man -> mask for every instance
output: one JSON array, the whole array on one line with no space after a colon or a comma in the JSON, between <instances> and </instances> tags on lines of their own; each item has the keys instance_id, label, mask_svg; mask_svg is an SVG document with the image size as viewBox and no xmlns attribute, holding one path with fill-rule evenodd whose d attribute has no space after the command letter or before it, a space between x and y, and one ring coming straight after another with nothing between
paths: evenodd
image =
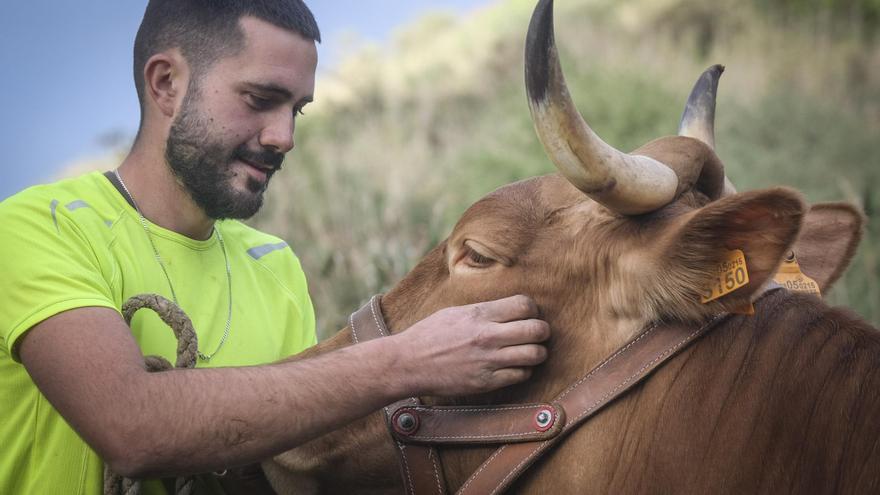
<instances>
[{"instance_id":1,"label":"man","mask_svg":"<svg viewBox=\"0 0 880 495\"><path fill-rule=\"evenodd\" d=\"M320 32L302 0L154 0L149 3L135 45L135 79L142 110L141 126L133 149L115 172L93 174L27 190L0 204L0 271L5 279L0 290L0 388L4 417L0 425L0 493L100 493L102 460L122 475L151 478L214 471L255 463L408 395L477 393L521 381L544 359L548 329L530 299L520 297L441 311L396 336L360 344L313 359L266 365L314 344L314 318L301 267L287 244L235 222L257 212L270 179L292 147L295 117L312 98ZM150 374L144 370L142 352L173 358L175 346L171 333L154 315L142 310L128 328L118 312L125 299L140 293L158 293L177 301L195 322L200 348L199 369Z\"/></svg>"}]
</instances>

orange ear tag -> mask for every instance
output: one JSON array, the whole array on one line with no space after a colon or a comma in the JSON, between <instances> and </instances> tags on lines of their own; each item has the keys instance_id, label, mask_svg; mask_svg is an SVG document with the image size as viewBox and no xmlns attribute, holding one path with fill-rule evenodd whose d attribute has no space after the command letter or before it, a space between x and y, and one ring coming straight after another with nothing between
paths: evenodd
<instances>
[{"instance_id":1,"label":"orange ear tag","mask_svg":"<svg viewBox=\"0 0 880 495\"><path fill-rule=\"evenodd\" d=\"M716 268L716 276L711 282L710 286L705 288L701 297L701 302L705 304L731 293L738 289L743 287L749 283L749 276L746 261L744 254L741 250L737 249L731 251L727 251L723 260ZM753 309L749 308L742 308L743 314L753 314ZM747 312L751 309L752 312Z\"/></svg>"},{"instance_id":2,"label":"orange ear tag","mask_svg":"<svg viewBox=\"0 0 880 495\"><path fill-rule=\"evenodd\" d=\"M792 292L796 292L814 294L821 298L821 292L817 282L804 274L801 269L794 254L795 253L791 253L790 257L783 262L773 280Z\"/></svg>"}]
</instances>

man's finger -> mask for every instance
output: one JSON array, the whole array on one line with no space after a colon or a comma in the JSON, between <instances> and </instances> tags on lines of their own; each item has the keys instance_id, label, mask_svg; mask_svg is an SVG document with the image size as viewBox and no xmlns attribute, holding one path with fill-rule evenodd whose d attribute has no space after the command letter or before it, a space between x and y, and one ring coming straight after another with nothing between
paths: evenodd
<instances>
[{"instance_id":1,"label":"man's finger","mask_svg":"<svg viewBox=\"0 0 880 495\"><path fill-rule=\"evenodd\" d=\"M531 298L521 295L517 295L502 299L475 304L472 307L479 317L498 323L505 323L513 321L531 318L535 318L539 316L539 311L537 305Z\"/></svg>"},{"instance_id":2,"label":"man's finger","mask_svg":"<svg viewBox=\"0 0 880 495\"><path fill-rule=\"evenodd\" d=\"M481 334L482 340L482 344L490 348L498 348L528 344L534 344L544 342L550 338L550 329L548 324L542 320L532 319L507 322L494 325L487 331Z\"/></svg>"},{"instance_id":3,"label":"man's finger","mask_svg":"<svg viewBox=\"0 0 880 495\"><path fill-rule=\"evenodd\" d=\"M492 388L498 388L507 386L522 382L531 377L532 372L531 368L505 368L494 371L492 375Z\"/></svg>"},{"instance_id":4,"label":"man's finger","mask_svg":"<svg viewBox=\"0 0 880 495\"><path fill-rule=\"evenodd\" d=\"M544 346L535 344L528 344L526 345L519 345L506 347L498 351L495 355L495 362L499 369L514 367L529 367L538 365L544 362L547 358L547 350Z\"/></svg>"}]
</instances>

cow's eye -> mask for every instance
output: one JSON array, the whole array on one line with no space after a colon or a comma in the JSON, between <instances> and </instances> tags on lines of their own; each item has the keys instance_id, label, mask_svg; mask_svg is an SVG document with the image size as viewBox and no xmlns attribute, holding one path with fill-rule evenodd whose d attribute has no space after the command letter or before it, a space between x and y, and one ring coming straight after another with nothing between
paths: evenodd
<instances>
[{"instance_id":1,"label":"cow's eye","mask_svg":"<svg viewBox=\"0 0 880 495\"><path fill-rule=\"evenodd\" d=\"M472 264L480 266L484 266L492 263L493 261L492 259L482 255L476 251L470 248L468 255L468 261Z\"/></svg>"},{"instance_id":2,"label":"cow's eye","mask_svg":"<svg viewBox=\"0 0 880 495\"><path fill-rule=\"evenodd\" d=\"M484 268L493 264L497 261L489 256L475 249L475 242L471 241L467 241L464 245L465 252L462 258L466 265L473 268Z\"/></svg>"}]
</instances>

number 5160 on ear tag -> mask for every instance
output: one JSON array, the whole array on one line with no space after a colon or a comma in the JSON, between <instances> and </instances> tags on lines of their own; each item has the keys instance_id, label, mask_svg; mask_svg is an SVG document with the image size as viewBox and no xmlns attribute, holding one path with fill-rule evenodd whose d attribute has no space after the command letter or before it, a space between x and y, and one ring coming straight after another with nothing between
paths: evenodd
<instances>
[{"instance_id":1,"label":"number 5160 on ear tag","mask_svg":"<svg viewBox=\"0 0 880 495\"><path fill-rule=\"evenodd\" d=\"M718 264L716 271L716 275L712 280L710 286L705 288L701 297L701 302L705 304L730 293L748 284L749 278L745 256L742 250L737 249L735 250L726 252L723 261Z\"/></svg>"}]
</instances>

